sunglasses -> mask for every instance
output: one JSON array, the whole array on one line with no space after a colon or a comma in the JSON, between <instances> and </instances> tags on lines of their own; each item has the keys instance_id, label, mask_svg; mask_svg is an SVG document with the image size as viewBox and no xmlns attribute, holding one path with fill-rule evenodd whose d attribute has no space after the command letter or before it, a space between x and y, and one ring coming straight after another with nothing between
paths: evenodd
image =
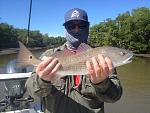
<instances>
[{"instance_id":1,"label":"sunglasses","mask_svg":"<svg viewBox=\"0 0 150 113\"><path fill-rule=\"evenodd\" d=\"M69 24L65 25L65 28L70 30L74 30L76 27L77 25L80 30L87 28L89 25L86 23L67 23Z\"/></svg>"}]
</instances>

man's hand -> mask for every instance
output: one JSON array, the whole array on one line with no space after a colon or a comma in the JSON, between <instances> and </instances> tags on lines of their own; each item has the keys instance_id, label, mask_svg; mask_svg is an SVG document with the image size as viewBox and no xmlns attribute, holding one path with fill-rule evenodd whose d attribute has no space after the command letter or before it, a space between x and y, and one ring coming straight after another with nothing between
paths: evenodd
<instances>
[{"instance_id":1,"label":"man's hand","mask_svg":"<svg viewBox=\"0 0 150 113\"><path fill-rule=\"evenodd\" d=\"M90 79L93 84L97 84L102 82L109 77L110 74L112 73L113 67L112 61L107 57L101 56L103 55L98 55L97 59L96 57L92 57L91 60L92 61L87 61L86 63L87 69L89 76Z\"/></svg>"},{"instance_id":2,"label":"man's hand","mask_svg":"<svg viewBox=\"0 0 150 113\"><path fill-rule=\"evenodd\" d=\"M59 63L57 58L47 57L43 57L42 60L38 66L37 65L36 72L40 78L46 81L51 81L54 76L56 71L61 67L61 64Z\"/></svg>"}]
</instances>

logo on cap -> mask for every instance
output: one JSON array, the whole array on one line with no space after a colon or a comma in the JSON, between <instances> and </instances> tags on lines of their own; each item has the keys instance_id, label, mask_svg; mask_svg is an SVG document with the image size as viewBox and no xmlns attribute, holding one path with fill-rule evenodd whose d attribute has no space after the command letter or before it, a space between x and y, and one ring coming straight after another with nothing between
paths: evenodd
<instances>
[{"instance_id":1,"label":"logo on cap","mask_svg":"<svg viewBox=\"0 0 150 113\"><path fill-rule=\"evenodd\" d=\"M79 15L79 12L76 10L74 10L71 15L71 18L77 17L78 19Z\"/></svg>"}]
</instances>

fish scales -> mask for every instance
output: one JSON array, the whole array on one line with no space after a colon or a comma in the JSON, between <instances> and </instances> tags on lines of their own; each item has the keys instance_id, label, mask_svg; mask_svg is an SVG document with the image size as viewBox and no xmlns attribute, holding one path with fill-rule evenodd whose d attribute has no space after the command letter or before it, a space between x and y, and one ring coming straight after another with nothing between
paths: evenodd
<instances>
[{"instance_id":1,"label":"fish scales","mask_svg":"<svg viewBox=\"0 0 150 113\"><path fill-rule=\"evenodd\" d=\"M114 66L114 67L118 67L119 66L124 65L131 62L132 61L131 58L133 57L133 53L125 49L114 47L99 47L95 48L90 48L87 50L83 52L73 55L71 55L67 53L64 51L59 51L53 54L52 57L57 57L59 61L62 65L62 68L55 73L61 76L72 75L81 74L79 75L86 74L87 74L86 65L86 61L91 59L93 57L97 57L99 53L100 54L101 54L106 57L106 56L110 58L111 59ZM34 66L38 65L39 62L41 62L41 60L37 59L20 41L19 43L20 47L20 51L18 57L18 65L21 66L34 65Z\"/></svg>"},{"instance_id":2,"label":"fish scales","mask_svg":"<svg viewBox=\"0 0 150 113\"><path fill-rule=\"evenodd\" d=\"M85 66L85 62L88 60L90 60L93 56L97 57L99 53L100 54L101 54L106 57L106 56L112 58L110 59L114 59L115 62L117 57L113 57L116 55L115 54L113 55L109 55L109 51L108 53L107 50L115 49L112 47L104 47L106 48L102 47L98 47L98 48L91 49L76 55L69 56L62 58L61 57L58 59L60 63L64 66L71 66L78 65L78 67L82 66L83 67ZM111 54L113 54L112 52Z\"/></svg>"}]
</instances>

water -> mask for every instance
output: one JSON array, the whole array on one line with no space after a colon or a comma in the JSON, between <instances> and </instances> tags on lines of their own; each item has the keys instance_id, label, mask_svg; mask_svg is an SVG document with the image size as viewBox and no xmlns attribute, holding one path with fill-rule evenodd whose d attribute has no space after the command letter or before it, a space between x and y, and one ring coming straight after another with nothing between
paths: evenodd
<instances>
[{"instance_id":1,"label":"water","mask_svg":"<svg viewBox=\"0 0 150 113\"><path fill-rule=\"evenodd\" d=\"M117 68L118 76L120 78L123 88L123 94L121 99L115 103L106 103L105 105L105 109L106 113L150 113L150 58L135 58L132 63L125 65L121 67ZM5 67L8 62L13 59L16 58L16 54L12 54L10 55L6 55L0 56L0 73L5 73ZM35 52L38 57L41 53L41 51L37 53ZM0 94L0 97L4 96L1 92Z\"/></svg>"},{"instance_id":2,"label":"water","mask_svg":"<svg viewBox=\"0 0 150 113\"><path fill-rule=\"evenodd\" d=\"M131 63L118 68L117 70L118 74L119 79L120 78L123 88L123 95L121 99L117 102L113 104L106 104L106 113L150 113L150 58L135 58L133 62Z\"/></svg>"}]
</instances>

